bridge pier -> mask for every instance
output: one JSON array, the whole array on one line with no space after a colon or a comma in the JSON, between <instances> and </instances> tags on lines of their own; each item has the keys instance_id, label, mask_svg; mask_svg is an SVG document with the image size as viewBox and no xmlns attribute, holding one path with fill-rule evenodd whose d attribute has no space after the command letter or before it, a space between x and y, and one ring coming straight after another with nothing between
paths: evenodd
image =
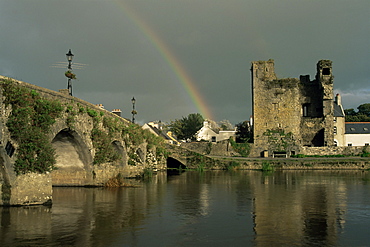
<instances>
[{"instance_id":1,"label":"bridge pier","mask_svg":"<svg viewBox=\"0 0 370 247\"><path fill-rule=\"evenodd\" d=\"M52 181L50 173L46 174L30 173L18 175L11 185L10 191L11 195L10 196L9 205L23 206L24 205L30 205L51 204L52 200Z\"/></svg>"}]
</instances>

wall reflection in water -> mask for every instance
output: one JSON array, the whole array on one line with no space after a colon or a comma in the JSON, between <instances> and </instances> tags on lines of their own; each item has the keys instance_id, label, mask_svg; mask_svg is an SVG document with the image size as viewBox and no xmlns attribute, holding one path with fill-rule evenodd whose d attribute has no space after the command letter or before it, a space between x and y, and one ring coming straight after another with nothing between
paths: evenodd
<instances>
[{"instance_id":1,"label":"wall reflection in water","mask_svg":"<svg viewBox=\"0 0 370 247\"><path fill-rule=\"evenodd\" d=\"M300 245L303 243L309 245L314 243L321 246L330 246L335 245L338 241L338 235L343 229L345 222L345 213L347 209L347 177L342 176L346 174L342 172L315 171L315 172L292 171L267 175L260 178L254 177L252 190L254 194L254 229L256 233L255 241L257 246L276 245L278 246L283 244ZM362 176L361 171L359 176Z\"/></svg>"},{"instance_id":2,"label":"wall reflection in water","mask_svg":"<svg viewBox=\"0 0 370 247\"><path fill-rule=\"evenodd\" d=\"M192 246L313 246L332 246L344 243L351 245L355 237L360 245L367 244L367 231L362 232L355 227L360 226L367 230L370 226L370 216L367 212L370 208L370 188L368 172L352 171L292 171L265 173L258 171L239 171L233 172L213 171L211 172L187 172L174 176L168 176L164 173L159 173L151 181L142 183L136 188L119 188L115 189L66 187L54 188L52 208L41 206L0 208L0 234L1 246Z\"/></svg>"}]
</instances>

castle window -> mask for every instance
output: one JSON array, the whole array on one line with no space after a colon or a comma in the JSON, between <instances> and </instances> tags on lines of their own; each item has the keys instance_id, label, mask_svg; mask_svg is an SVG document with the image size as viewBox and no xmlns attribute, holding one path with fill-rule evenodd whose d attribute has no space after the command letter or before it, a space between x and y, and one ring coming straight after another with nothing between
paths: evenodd
<instances>
[{"instance_id":1,"label":"castle window","mask_svg":"<svg viewBox=\"0 0 370 247\"><path fill-rule=\"evenodd\" d=\"M307 117L308 116L308 112L309 104L303 104L302 108L303 112L303 117Z\"/></svg>"},{"instance_id":2,"label":"castle window","mask_svg":"<svg viewBox=\"0 0 370 247\"><path fill-rule=\"evenodd\" d=\"M337 134L337 128L338 127L334 126L334 134Z\"/></svg>"},{"instance_id":3,"label":"castle window","mask_svg":"<svg viewBox=\"0 0 370 247\"><path fill-rule=\"evenodd\" d=\"M14 153L15 149L13 145L8 141L5 148L6 152L10 158L11 156L12 158L12 156Z\"/></svg>"},{"instance_id":4,"label":"castle window","mask_svg":"<svg viewBox=\"0 0 370 247\"><path fill-rule=\"evenodd\" d=\"M352 146L352 143L348 143L348 146Z\"/></svg>"},{"instance_id":5,"label":"castle window","mask_svg":"<svg viewBox=\"0 0 370 247\"><path fill-rule=\"evenodd\" d=\"M337 122L337 118L335 116L334 118L334 122Z\"/></svg>"},{"instance_id":6,"label":"castle window","mask_svg":"<svg viewBox=\"0 0 370 247\"><path fill-rule=\"evenodd\" d=\"M322 73L324 75L330 75L330 68L323 68Z\"/></svg>"},{"instance_id":7,"label":"castle window","mask_svg":"<svg viewBox=\"0 0 370 247\"><path fill-rule=\"evenodd\" d=\"M323 115L323 108L316 108L316 113L320 115Z\"/></svg>"},{"instance_id":8,"label":"castle window","mask_svg":"<svg viewBox=\"0 0 370 247\"><path fill-rule=\"evenodd\" d=\"M365 143L365 146L369 146L369 143Z\"/></svg>"}]
</instances>

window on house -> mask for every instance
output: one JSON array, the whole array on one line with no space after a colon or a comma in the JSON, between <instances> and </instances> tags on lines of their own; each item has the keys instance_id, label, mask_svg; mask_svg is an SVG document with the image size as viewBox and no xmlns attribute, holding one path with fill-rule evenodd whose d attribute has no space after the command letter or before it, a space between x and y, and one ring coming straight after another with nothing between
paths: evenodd
<instances>
[{"instance_id":1,"label":"window on house","mask_svg":"<svg viewBox=\"0 0 370 247\"><path fill-rule=\"evenodd\" d=\"M211 140L212 142L216 142L216 136L212 136Z\"/></svg>"},{"instance_id":2,"label":"window on house","mask_svg":"<svg viewBox=\"0 0 370 247\"><path fill-rule=\"evenodd\" d=\"M323 68L322 74L325 75L330 75L330 68Z\"/></svg>"},{"instance_id":3,"label":"window on house","mask_svg":"<svg viewBox=\"0 0 370 247\"><path fill-rule=\"evenodd\" d=\"M350 128L351 131L355 131L355 128Z\"/></svg>"},{"instance_id":4,"label":"window on house","mask_svg":"<svg viewBox=\"0 0 370 247\"><path fill-rule=\"evenodd\" d=\"M348 146L352 146L352 143L348 143Z\"/></svg>"},{"instance_id":5,"label":"window on house","mask_svg":"<svg viewBox=\"0 0 370 247\"><path fill-rule=\"evenodd\" d=\"M368 128L364 127L363 129L364 131L368 131Z\"/></svg>"}]
</instances>

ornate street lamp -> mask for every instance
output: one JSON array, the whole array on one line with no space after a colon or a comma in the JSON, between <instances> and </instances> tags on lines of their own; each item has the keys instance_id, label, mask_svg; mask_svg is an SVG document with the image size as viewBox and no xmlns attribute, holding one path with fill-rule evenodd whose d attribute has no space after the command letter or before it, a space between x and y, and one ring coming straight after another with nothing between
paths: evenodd
<instances>
[{"instance_id":1,"label":"ornate street lamp","mask_svg":"<svg viewBox=\"0 0 370 247\"><path fill-rule=\"evenodd\" d=\"M132 113L132 123L135 123L135 115L137 114L137 110L136 112L135 107L136 99L133 97L131 100L133 107L133 109L131 113Z\"/></svg>"},{"instance_id":2,"label":"ornate street lamp","mask_svg":"<svg viewBox=\"0 0 370 247\"><path fill-rule=\"evenodd\" d=\"M66 55L68 62L68 70L65 74L68 79L67 90L68 88L69 95L73 96L72 95L72 89L71 80L77 78L74 76L76 75L72 73L72 69L71 65L74 54L73 55L70 48L69 51Z\"/></svg>"}]
</instances>

